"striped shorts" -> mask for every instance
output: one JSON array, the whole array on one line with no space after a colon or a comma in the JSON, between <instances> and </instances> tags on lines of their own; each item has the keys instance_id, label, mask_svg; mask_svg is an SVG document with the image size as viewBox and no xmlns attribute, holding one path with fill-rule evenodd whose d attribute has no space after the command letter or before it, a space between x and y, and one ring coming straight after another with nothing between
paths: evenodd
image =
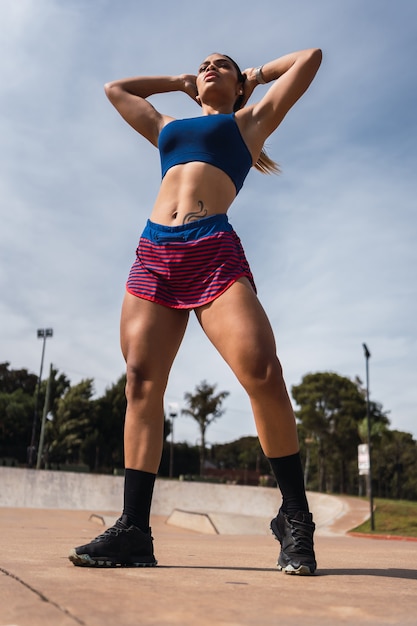
<instances>
[{"instance_id":1,"label":"striped shorts","mask_svg":"<svg viewBox=\"0 0 417 626\"><path fill-rule=\"evenodd\" d=\"M253 277L239 238L224 213L179 226L164 226L148 221L139 241L136 253L136 259L131 268L126 285L127 291L133 295L175 309L191 309L204 305L217 298L241 277L247 277L256 291Z\"/></svg>"}]
</instances>

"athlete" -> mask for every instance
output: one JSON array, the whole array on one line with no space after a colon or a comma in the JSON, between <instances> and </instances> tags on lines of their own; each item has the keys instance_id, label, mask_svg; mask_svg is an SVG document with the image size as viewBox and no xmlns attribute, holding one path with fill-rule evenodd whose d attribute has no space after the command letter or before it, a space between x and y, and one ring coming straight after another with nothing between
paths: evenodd
<instances>
[{"instance_id":1,"label":"athlete","mask_svg":"<svg viewBox=\"0 0 417 626\"><path fill-rule=\"evenodd\" d=\"M287 113L308 88L321 63L321 50L309 49L288 54L242 73L236 63L225 54L212 53L201 63L197 75L143 76L118 80L106 84L105 91L110 101L125 120L160 152L162 177L160 189L137 248L135 261L128 277L121 317L121 345L127 368L127 406L124 436L125 462L124 504L122 515L113 526L87 544L73 549L69 559L78 566L156 566L149 520L154 484L162 453L164 416L163 399L170 370L184 335L190 312L194 311L204 332L231 368L249 396L261 446L270 463L282 495L282 501L276 517L271 521L271 530L282 545L277 566L289 574L311 575L316 569L313 540L315 527L306 497L295 419L283 376L270 323L257 297L253 277L239 239L228 219L227 212L252 166L265 173L276 171L278 166L263 151L264 142L278 127ZM196 118L176 120L156 110L148 99L152 94L183 91L201 106L200 114ZM246 103L259 83L270 85L261 99L252 105Z\"/></svg>"}]
</instances>

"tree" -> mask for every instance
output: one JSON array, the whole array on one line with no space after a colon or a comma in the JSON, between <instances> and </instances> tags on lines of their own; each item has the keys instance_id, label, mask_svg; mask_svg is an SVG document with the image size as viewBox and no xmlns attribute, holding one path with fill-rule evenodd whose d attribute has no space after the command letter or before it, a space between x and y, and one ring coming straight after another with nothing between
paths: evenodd
<instances>
[{"instance_id":1,"label":"tree","mask_svg":"<svg viewBox=\"0 0 417 626\"><path fill-rule=\"evenodd\" d=\"M9 368L9 363L0 363L0 456L10 458L14 461L22 464L27 461L28 447L31 441L34 416L35 402L37 391L38 377L34 374L29 373L27 369L13 370ZM54 414L59 399L70 384L64 373L58 376L58 371L53 369L50 394L50 414ZM35 423L35 435L39 433L40 417L44 402L47 383L44 379L39 388L37 423ZM38 440L35 436L35 445Z\"/></svg>"},{"instance_id":2,"label":"tree","mask_svg":"<svg viewBox=\"0 0 417 626\"><path fill-rule=\"evenodd\" d=\"M29 373L27 369L11 370L9 362L2 362L0 366L0 456L8 458L13 463L24 463L27 458L28 445L30 444L34 411L34 398L38 377L34 374Z\"/></svg>"},{"instance_id":3,"label":"tree","mask_svg":"<svg viewBox=\"0 0 417 626\"><path fill-rule=\"evenodd\" d=\"M257 470L265 474L270 474L270 466L261 448L258 437L252 436L247 436L225 444L217 444L212 446L211 453L211 459L220 469L242 469Z\"/></svg>"},{"instance_id":4,"label":"tree","mask_svg":"<svg viewBox=\"0 0 417 626\"><path fill-rule=\"evenodd\" d=\"M217 385L210 385L204 380L196 387L194 395L188 392L184 394L184 398L189 407L182 410L182 414L190 416L197 421L200 432L200 475L203 475L204 469L206 446L206 431L209 425L221 416L225 412L221 407L222 403L229 394L229 392L224 391L214 395L215 390Z\"/></svg>"},{"instance_id":5,"label":"tree","mask_svg":"<svg viewBox=\"0 0 417 626\"><path fill-rule=\"evenodd\" d=\"M59 399L54 420L48 424L49 428L46 437L48 444L46 451L48 461L58 463L72 463L79 464L85 462L85 451L89 444L95 425L95 405L92 400L93 392L93 379L87 379L74 386L67 389L64 395Z\"/></svg>"},{"instance_id":6,"label":"tree","mask_svg":"<svg viewBox=\"0 0 417 626\"><path fill-rule=\"evenodd\" d=\"M59 370L52 367L52 375L50 385L50 406L49 411L53 417L55 416L58 406L59 401L65 393L71 386L70 381L64 373L59 374ZM45 398L48 380L44 380L41 385L40 396L40 407L43 407Z\"/></svg>"},{"instance_id":7,"label":"tree","mask_svg":"<svg viewBox=\"0 0 417 626\"><path fill-rule=\"evenodd\" d=\"M126 376L124 373L116 383L106 389L104 395L95 401L96 406L94 430L94 437L90 441L90 463L96 472L101 468L107 471L111 471L115 468L119 468L123 467L124 458L123 445L123 438L124 422L127 402L125 394L126 380Z\"/></svg>"},{"instance_id":8,"label":"tree","mask_svg":"<svg viewBox=\"0 0 417 626\"><path fill-rule=\"evenodd\" d=\"M17 389L10 393L0 392L0 457L11 459L13 463L24 463L27 458L27 450L31 437L34 408L34 398L32 394L27 393L22 389Z\"/></svg>"},{"instance_id":9,"label":"tree","mask_svg":"<svg viewBox=\"0 0 417 626\"><path fill-rule=\"evenodd\" d=\"M7 393L12 393L15 391L20 390L30 395L34 394L36 389L38 378L35 374L29 373L27 369L15 370L9 369L11 363L7 362L0 363L0 392Z\"/></svg>"},{"instance_id":10,"label":"tree","mask_svg":"<svg viewBox=\"0 0 417 626\"><path fill-rule=\"evenodd\" d=\"M373 455L373 476L375 484L375 493L380 497L398 499L402 499L417 500L417 443L409 433L403 432L396 430L390 431L387 429L382 434L378 448L377 453Z\"/></svg>"},{"instance_id":11,"label":"tree","mask_svg":"<svg viewBox=\"0 0 417 626\"><path fill-rule=\"evenodd\" d=\"M46 380L42 381L39 388L38 412L37 419L38 422L35 426L35 449L40 443L40 436L39 427L42 421L43 409L45 403L48 381L50 386L49 395L48 420L45 425L45 437L41 460L44 465L48 455L48 444L51 440L51 435L54 431L54 424L57 423L56 418L59 401L71 385L69 380L65 374L59 374L58 370L52 367L50 381Z\"/></svg>"},{"instance_id":12,"label":"tree","mask_svg":"<svg viewBox=\"0 0 417 626\"><path fill-rule=\"evenodd\" d=\"M359 443L358 425L366 416L366 402L358 380L354 381L331 372L321 372L304 376L300 385L292 387L292 395L299 408L295 413L300 422L300 439L306 448L306 466L316 471L316 482L312 484L320 491L338 491L342 493L352 492L357 481L357 471L353 474L351 469L357 458L357 447Z\"/></svg>"},{"instance_id":13,"label":"tree","mask_svg":"<svg viewBox=\"0 0 417 626\"><path fill-rule=\"evenodd\" d=\"M173 467L173 476L176 477L183 475L187 476L192 475L197 475L199 471L200 458L199 449L197 446L190 445L185 442L179 442L174 444L174 457L175 461ZM160 476L168 477L170 473L170 459L171 449L169 441L164 441L162 456L158 474Z\"/></svg>"}]
</instances>

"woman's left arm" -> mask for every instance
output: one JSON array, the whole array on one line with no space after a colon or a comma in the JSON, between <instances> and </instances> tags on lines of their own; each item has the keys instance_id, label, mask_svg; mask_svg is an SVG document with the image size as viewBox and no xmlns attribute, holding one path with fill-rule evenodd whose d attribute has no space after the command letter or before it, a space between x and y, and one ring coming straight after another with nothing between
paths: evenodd
<instances>
[{"instance_id":1,"label":"woman's left arm","mask_svg":"<svg viewBox=\"0 0 417 626\"><path fill-rule=\"evenodd\" d=\"M250 107L253 121L256 125L257 131L261 133L264 140L275 130L291 108L305 92L314 78L320 66L322 58L322 53L320 49L314 48L291 53L266 63L259 68L249 68L245 70L246 80L244 86L245 102L250 97L257 85L267 83L273 83L261 100Z\"/></svg>"}]
</instances>

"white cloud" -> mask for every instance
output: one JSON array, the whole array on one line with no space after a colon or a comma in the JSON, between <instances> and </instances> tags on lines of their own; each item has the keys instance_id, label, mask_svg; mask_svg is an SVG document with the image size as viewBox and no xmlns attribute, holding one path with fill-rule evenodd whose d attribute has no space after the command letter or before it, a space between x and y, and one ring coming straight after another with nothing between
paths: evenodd
<instances>
[{"instance_id":1,"label":"white cloud","mask_svg":"<svg viewBox=\"0 0 417 626\"><path fill-rule=\"evenodd\" d=\"M0 5L0 75L3 87L0 103L0 183L1 201L0 252L0 342L3 360L38 373L41 349L35 335L37 327L54 327L54 337L47 342L46 357L75 382L86 377L94 377L99 394L124 372L118 337L119 312L124 285L138 237L157 191L160 176L158 153L123 122L104 98L102 84L116 77L138 73L176 73L194 71L200 60L213 49L229 53L245 67L301 47L321 45L325 54L322 68L308 94L300 101L268 143L269 154L282 164L283 176L266 178L252 172L229 215L242 239L258 285L260 297L272 321L289 388L310 371L331 370L351 377L364 375L363 340L371 347L371 396L389 410L392 426L417 434L415 423L416 270L416 87L412 80L416 55L415 28L417 9L411 2L340 0L282 2L259 0L256 14L264 16L261 26L237 0L215 8L188 1L165 5L163 21L159 4L144 8L135 2L28 0L7 0ZM230 393L226 414L209 429L210 441L230 440L255 431L247 398L195 322L191 321L168 386L167 401L179 401L204 378ZM154 98L164 112L182 116L199 114L192 102L179 93ZM199 436L193 421L178 417L175 436L193 441Z\"/></svg>"}]
</instances>

